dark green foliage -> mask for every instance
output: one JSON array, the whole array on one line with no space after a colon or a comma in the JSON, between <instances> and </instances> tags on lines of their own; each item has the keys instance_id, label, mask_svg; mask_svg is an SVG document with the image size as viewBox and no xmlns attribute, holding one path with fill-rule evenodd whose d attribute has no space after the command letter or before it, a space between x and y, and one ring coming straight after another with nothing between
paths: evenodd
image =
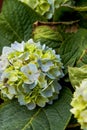
<instances>
[{"instance_id":1,"label":"dark green foliage","mask_svg":"<svg viewBox=\"0 0 87 130\"><path fill-rule=\"evenodd\" d=\"M0 108L0 129L3 130L34 130L32 129L37 130L64 130L66 127L70 119L71 115L70 111L69 113L71 99L72 95L69 89L65 88L61 91L61 94L58 101L54 101L53 105L48 105L44 108L35 108L37 109L30 111L26 109L28 108L19 105L15 100L2 105Z\"/></svg>"}]
</instances>

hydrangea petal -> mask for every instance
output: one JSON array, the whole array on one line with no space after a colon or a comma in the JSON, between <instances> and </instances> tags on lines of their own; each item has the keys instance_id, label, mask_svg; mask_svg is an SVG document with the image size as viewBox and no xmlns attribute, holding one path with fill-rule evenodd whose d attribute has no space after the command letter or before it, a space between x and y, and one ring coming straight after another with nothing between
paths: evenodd
<instances>
[{"instance_id":1,"label":"hydrangea petal","mask_svg":"<svg viewBox=\"0 0 87 130\"><path fill-rule=\"evenodd\" d=\"M74 114L75 118L77 118L78 122L81 124L81 128L85 130L86 128L87 130L87 124L86 126L87 122L87 97L86 99L87 95L87 79L86 79L84 80L83 80L79 87L76 87L76 91L74 93L73 98L71 104L72 108L73 107L70 111Z\"/></svg>"},{"instance_id":2,"label":"hydrangea petal","mask_svg":"<svg viewBox=\"0 0 87 130\"><path fill-rule=\"evenodd\" d=\"M49 71L51 66L53 66L53 65L52 61L45 59L47 60L41 60L43 61L38 60L38 62L43 72L45 72Z\"/></svg>"},{"instance_id":3,"label":"hydrangea petal","mask_svg":"<svg viewBox=\"0 0 87 130\"><path fill-rule=\"evenodd\" d=\"M25 51L24 50L24 44L25 46L24 40L21 44L15 41L14 44L11 44L11 48L14 50L21 52Z\"/></svg>"},{"instance_id":4,"label":"hydrangea petal","mask_svg":"<svg viewBox=\"0 0 87 130\"><path fill-rule=\"evenodd\" d=\"M9 56L7 55L13 52L13 49L9 47L3 47L2 54L4 56Z\"/></svg>"},{"instance_id":5,"label":"hydrangea petal","mask_svg":"<svg viewBox=\"0 0 87 130\"><path fill-rule=\"evenodd\" d=\"M36 101L38 106L43 107L44 107L49 100L48 99L43 97L39 97Z\"/></svg>"},{"instance_id":6,"label":"hydrangea petal","mask_svg":"<svg viewBox=\"0 0 87 130\"><path fill-rule=\"evenodd\" d=\"M33 102L31 102L26 105L29 110L33 110L36 106L37 105Z\"/></svg>"},{"instance_id":7,"label":"hydrangea petal","mask_svg":"<svg viewBox=\"0 0 87 130\"><path fill-rule=\"evenodd\" d=\"M52 89L49 87L41 91L41 95L45 97L51 97L53 94Z\"/></svg>"}]
</instances>

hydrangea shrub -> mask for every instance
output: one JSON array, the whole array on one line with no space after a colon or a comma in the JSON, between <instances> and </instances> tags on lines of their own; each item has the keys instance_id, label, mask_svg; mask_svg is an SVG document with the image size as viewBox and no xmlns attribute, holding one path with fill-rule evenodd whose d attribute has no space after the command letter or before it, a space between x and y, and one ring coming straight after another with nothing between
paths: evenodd
<instances>
[{"instance_id":1,"label":"hydrangea shrub","mask_svg":"<svg viewBox=\"0 0 87 130\"><path fill-rule=\"evenodd\" d=\"M2 54L0 57L0 86L1 94L2 98L6 99L10 99L17 98L20 105L26 105L30 110L35 108L36 106L37 105L41 107L43 107L47 104L46 103L52 104L53 100L58 98L59 91L61 90L61 86L58 82L59 79L64 75L62 70L63 68L63 63L62 65L61 60L60 55L57 55L53 49L43 45L42 45L38 42L39 43L35 43L31 38L29 41L20 43L16 42L15 41L12 45L11 43L11 47L3 47Z\"/></svg>"}]
</instances>

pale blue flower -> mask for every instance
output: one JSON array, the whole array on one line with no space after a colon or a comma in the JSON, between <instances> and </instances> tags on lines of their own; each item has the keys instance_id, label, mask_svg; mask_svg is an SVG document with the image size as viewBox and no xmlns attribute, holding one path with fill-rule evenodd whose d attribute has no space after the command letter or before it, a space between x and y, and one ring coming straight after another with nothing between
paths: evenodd
<instances>
[{"instance_id":1,"label":"pale blue flower","mask_svg":"<svg viewBox=\"0 0 87 130\"><path fill-rule=\"evenodd\" d=\"M25 75L28 79L28 83L31 84L38 80L40 74L35 64L29 63L29 64L22 67L21 66L21 70Z\"/></svg>"},{"instance_id":2,"label":"pale blue flower","mask_svg":"<svg viewBox=\"0 0 87 130\"><path fill-rule=\"evenodd\" d=\"M21 105L25 105L30 110L34 109L36 106L37 105L41 107L43 107L47 104L46 103L52 104L54 100L58 98L59 92L61 89L61 87L57 80L59 80L62 76L63 78L63 70L62 72L63 65L61 62L61 60L60 55L56 55L56 54L55 50L52 49L45 45L41 45L40 42L36 43L32 40L34 39L31 39L26 42L21 42L23 43L14 42L12 45L11 43L11 47L4 47L3 50L0 61L0 89L2 98L6 98L11 99L16 98L20 104Z\"/></svg>"}]
</instances>

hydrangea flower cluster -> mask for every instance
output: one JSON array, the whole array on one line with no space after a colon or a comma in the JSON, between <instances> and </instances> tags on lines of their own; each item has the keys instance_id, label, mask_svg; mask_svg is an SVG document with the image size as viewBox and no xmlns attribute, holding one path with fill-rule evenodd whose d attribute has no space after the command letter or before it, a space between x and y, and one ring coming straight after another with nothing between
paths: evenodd
<instances>
[{"instance_id":1,"label":"hydrangea flower cluster","mask_svg":"<svg viewBox=\"0 0 87 130\"><path fill-rule=\"evenodd\" d=\"M67 1L71 1L69 0L18 0L25 3L28 5L38 13L41 15L45 16L47 19L51 19L54 13L55 8L57 8L62 4L66 3Z\"/></svg>"},{"instance_id":2,"label":"hydrangea flower cluster","mask_svg":"<svg viewBox=\"0 0 87 130\"><path fill-rule=\"evenodd\" d=\"M76 119L77 117L78 122L81 124L81 128L85 130L87 130L87 80L85 80L87 79L83 80L79 87L76 87L76 90L75 90L73 98L71 104L73 108L72 107L71 111L74 115Z\"/></svg>"},{"instance_id":3,"label":"hydrangea flower cluster","mask_svg":"<svg viewBox=\"0 0 87 130\"><path fill-rule=\"evenodd\" d=\"M35 43L31 38L29 41L20 43L16 42L15 41L12 45L11 43L11 47L4 47L2 51L2 54L0 58L0 86L1 94L2 98L6 99L10 99L17 98L20 105L26 105L30 110L35 108L36 106L37 105L41 107L43 107L47 104L46 103L52 104L53 100L58 98L58 95L61 88L60 83L59 85L58 80L64 75L62 69L63 69L63 65L61 62L60 55L56 55L54 50L44 45L42 45L38 42L39 43Z\"/></svg>"}]
</instances>

